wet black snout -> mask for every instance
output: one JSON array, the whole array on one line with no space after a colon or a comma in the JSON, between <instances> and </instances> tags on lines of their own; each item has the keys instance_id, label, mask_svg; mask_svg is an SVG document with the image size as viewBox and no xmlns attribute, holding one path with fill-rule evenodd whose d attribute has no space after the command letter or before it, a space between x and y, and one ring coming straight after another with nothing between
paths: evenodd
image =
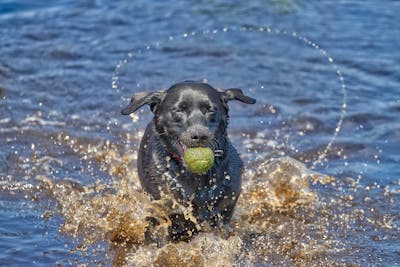
<instances>
[{"instance_id":1,"label":"wet black snout","mask_svg":"<svg viewBox=\"0 0 400 267\"><path fill-rule=\"evenodd\" d=\"M182 134L181 139L187 146L192 147L208 146L208 145L212 139L212 134L207 127L206 127L199 125L195 125L190 127Z\"/></svg>"}]
</instances>

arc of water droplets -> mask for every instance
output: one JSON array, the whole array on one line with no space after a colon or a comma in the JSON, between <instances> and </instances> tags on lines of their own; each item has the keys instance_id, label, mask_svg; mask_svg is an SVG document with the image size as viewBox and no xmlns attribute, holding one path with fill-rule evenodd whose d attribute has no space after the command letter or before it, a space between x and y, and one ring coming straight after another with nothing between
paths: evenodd
<instances>
[{"instance_id":1,"label":"arc of water droplets","mask_svg":"<svg viewBox=\"0 0 400 267\"><path fill-rule=\"evenodd\" d=\"M317 50L326 58L333 68L340 82L342 95L342 99L341 112L332 137L323 151L319 154L317 159L312 164L311 169L314 169L317 165L322 163L326 159L328 151L330 150L341 129L347 108L347 100L346 85L343 74L334 60L328 53L328 52L312 41L296 32L292 32L285 30L273 29L267 26L257 27L246 26L242 27L229 26L218 29L209 29L199 32L194 31L176 36L169 36L166 42L171 42L177 39L182 38L182 39L193 38L197 35L214 35L222 33L238 31L245 32L262 32L274 34L279 34L294 38ZM118 83L118 76L122 67L128 63L133 57L134 55L131 51L126 57L117 64L112 75L112 89L121 90L125 89L124 87L120 87ZM162 42L153 42L155 43L145 44L143 49L138 49L136 53L139 54L143 52L143 50L149 50L160 46Z\"/></svg>"}]
</instances>

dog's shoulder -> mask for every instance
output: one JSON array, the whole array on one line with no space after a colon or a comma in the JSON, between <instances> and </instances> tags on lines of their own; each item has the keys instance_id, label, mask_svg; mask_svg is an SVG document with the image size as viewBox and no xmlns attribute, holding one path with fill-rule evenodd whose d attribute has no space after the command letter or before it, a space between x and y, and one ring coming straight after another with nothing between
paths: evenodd
<instances>
[{"instance_id":1,"label":"dog's shoulder","mask_svg":"<svg viewBox=\"0 0 400 267\"><path fill-rule=\"evenodd\" d=\"M155 128L155 124L152 120L147 126L142 138L138 154L137 166L138 170L139 177L142 183L146 189L150 188L152 183L160 183L159 178L162 173L165 172L166 164L166 153L162 146L160 142L160 138ZM148 184L150 186L145 186Z\"/></svg>"}]
</instances>

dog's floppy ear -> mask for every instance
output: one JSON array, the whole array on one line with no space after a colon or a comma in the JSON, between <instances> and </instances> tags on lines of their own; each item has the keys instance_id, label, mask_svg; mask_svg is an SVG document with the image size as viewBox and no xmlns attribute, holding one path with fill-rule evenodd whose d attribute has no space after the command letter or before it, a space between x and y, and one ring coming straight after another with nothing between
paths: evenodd
<instances>
[{"instance_id":1,"label":"dog's floppy ear","mask_svg":"<svg viewBox=\"0 0 400 267\"><path fill-rule=\"evenodd\" d=\"M150 107L152 112L155 112L157 106L162 100L164 96L164 91L159 91L157 92L144 92L136 94L131 98L130 104L121 110L122 115L128 115L134 112L147 103Z\"/></svg>"},{"instance_id":2,"label":"dog's floppy ear","mask_svg":"<svg viewBox=\"0 0 400 267\"><path fill-rule=\"evenodd\" d=\"M237 100L247 104L255 104L256 102L256 100L255 99L248 96L244 95L241 89L235 88L231 88L223 91L221 96L224 103L228 103L226 102L232 100Z\"/></svg>"}]
</instances>

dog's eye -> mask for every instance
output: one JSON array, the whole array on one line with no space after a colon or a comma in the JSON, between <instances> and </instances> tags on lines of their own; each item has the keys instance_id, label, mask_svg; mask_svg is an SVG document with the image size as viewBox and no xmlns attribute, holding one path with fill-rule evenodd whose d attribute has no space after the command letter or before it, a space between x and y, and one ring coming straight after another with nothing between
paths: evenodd
<instances>
[{"instance_id":1,"label":"dog's eye","mask_svg":"<svg viewBox=\"0 0 400 267\"><path fill-rule=\"evenodd\" d=\"M211 114L215 112L215 110L207 103L203 103L205 104L200 104L200 110L201 110L203 114Z\"/></svg>"},{"instance_id":2,"label":"dog's eye","mask_svg":"<svg viewBox=\"0 0 400 267\"><path fill-rule=\"evenodd\" d=\"M217 111L212 107L207 107L205 111L206 114L211 115L215 113Z\"/></svg>"},{"instance_id":3,"label":"dog's eye","mask_svg":"<svg viewBox=\"0 0 400 267\"><path fill-rule=\"evenodd\" d=\"M217 111L215 109L211 108L210 107L207 111L208 114L213 114Z\"/></svg>"},{"instance_id":4,"label":"dog's eye","mask_svg":"<svg viewBox=\"0 0 400 267\"><path fill-rule=\"evenodd\" d=\"M188 108L187 105L180 105L174 109L174 111L179 113L183 113L187 112Z\"/></svg>"}]
</instances>

